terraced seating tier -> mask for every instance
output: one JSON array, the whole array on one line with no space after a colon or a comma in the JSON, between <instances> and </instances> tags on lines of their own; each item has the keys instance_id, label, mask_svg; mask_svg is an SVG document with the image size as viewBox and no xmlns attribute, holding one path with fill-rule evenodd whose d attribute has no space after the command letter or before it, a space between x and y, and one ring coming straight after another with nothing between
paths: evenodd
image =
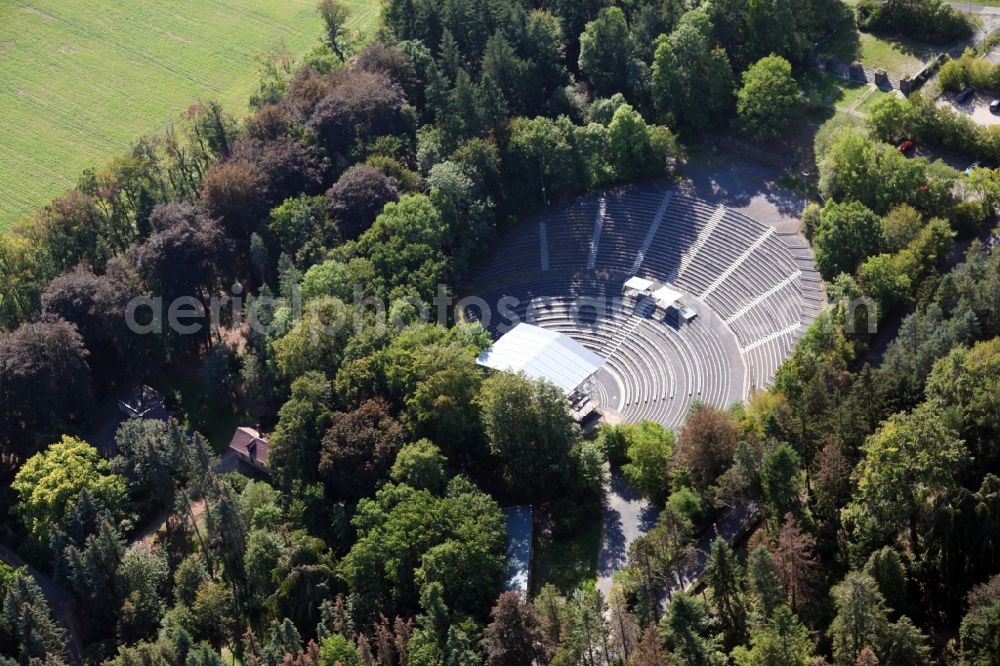
<instances>
[{"instance_id":1,"label":"terraced seating tier","mask_svg":"<svg viewBox=\"0 0 1000 666\"><path fill-rule=\"evenodd\" d=\"M746 397L748 390L767 387L798 338L825 304L825 296L807 244L798 237L779 234L741 213L671 190L658 187L632 187L590 196L514 227L496 244L496 251L462 284L487 302L485 313L470 305L465 315L481 320L497 337L521 320L565 333L605 357L607 361L591 382L592 399L632 420L653 419L671 428L680 425L692 400L723 406ZM676 316L621 296L621 283L633 274L680 289L699 317L680 325Z\"/></svg>"}]
</instances>

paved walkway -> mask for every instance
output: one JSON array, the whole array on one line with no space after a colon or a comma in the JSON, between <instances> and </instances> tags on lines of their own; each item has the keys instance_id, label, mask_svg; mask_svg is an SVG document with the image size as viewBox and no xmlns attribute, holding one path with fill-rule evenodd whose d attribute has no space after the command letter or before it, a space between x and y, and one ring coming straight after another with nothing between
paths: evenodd
<instances>
[{"instance_id":1,"label":"paved walkway","mask_svg":"<svg viewBox=\"0 0 1000 666\"><path fill-rule=\"evenodd\" d=\"M948 2L949 5L961 11L970 12L974 14L991 15L996 15L1000 16L1000 7L990 7L958 2Z\"/></svg>"},{"instance_id":2,"label":"paved walkway","mask_svg":"<svg viewBox=\"0 0 1000 666\"><path fill-rule=\"evenodd\" d=\"M749 216L763 224L773 227L779 233L798 233L800 225L799 216L805 204L804 195L787 190L779 183L785 176L785 172L795 164L796 157L792 155L773 155L787 161L783 169L737 153L737 140L717 137L723 148L710 141L705 148L690 156L681 173L680 189L711 203L720 204Z\"/></svg>"},{"instance_id":3,"label":"paved walkway","mask_svg":"<svg viewBox=\"0 0 1000 666\"><path fill-rule=\"evenodd\" d=\"M611 590L614 573L623 569L627 564L627 556L630 545L638 538L648 533L655 526L661 510L640 494L626 479L618 467L612 467L605 488L605 498L602 522L602 535L598 563L598 576L597 587L606 597ZM661 597L661 608L665 609L671 595L678 589L687 589L701 577L707 564L712 541L719 536L732 543L743 536L757 514L757 507L752 503L748 505L724 510L710 527L702 533L695 545L695 559L684 573L683 581L676 581Z\"/></svg>"},{"instance_id":4,"label":"paved walkway","mask_svg":"<svg viewBox=\"0 0 1000 666\"><path fill-rule=\"evenodd\" d=\"M629 547L637 538L645 534L655 526L659 513L659 509L632 487L617 467L612 467L605 490L601 543L598 559L598 578L597 587L605 596L610 592L613 574L623 568L627 563L627 555Z\"/></svg>"}]
</instances>

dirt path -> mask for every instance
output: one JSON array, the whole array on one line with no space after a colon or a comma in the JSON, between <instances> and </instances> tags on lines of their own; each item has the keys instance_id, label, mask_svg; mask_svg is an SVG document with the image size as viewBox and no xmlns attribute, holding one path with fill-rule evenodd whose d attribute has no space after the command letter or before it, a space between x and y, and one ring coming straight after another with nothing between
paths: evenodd
<instances>
[{"instance_id":1,"label":"dirt path","mask_svg":"<svg viewBox=\"0 0 1000 666\"><path fill-rule=\"evenodd\" d=\"M169 507L164 509L148 523L134 534L131 543L143 542L151 545L156 537L165 527L169 519L174 513L173 508ZM215 472L219 474L236 470L239 464L239 460L234 452L227 449L220 458L215 468ZM206 506L203 498L191 504L194 521L199 522L204 514Z\"/></svg>"},{"instance_id":2,"label":"dirt path","mask_svg":"<svg viewBox=\"0 0 1000 666\"><path fill-rule=\"evenodd\" d=\"M51 608L55 618L66 632L68 655L72 664L82 664L82 642L80 638L80 631L74 613L75 601L71 592L54 581L35 567L26 563L17 553L0 543L0 560L13 567L20 567L25 566L38 584L46 598Z\"/></svg>"}]
</instances>

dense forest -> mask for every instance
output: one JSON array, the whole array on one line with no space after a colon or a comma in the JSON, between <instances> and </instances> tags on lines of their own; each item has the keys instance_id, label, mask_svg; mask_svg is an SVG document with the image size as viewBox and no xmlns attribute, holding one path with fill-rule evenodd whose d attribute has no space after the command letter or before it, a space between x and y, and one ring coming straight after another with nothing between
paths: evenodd
<instances>
[{"instance_id":1,"label":"dense forest","mask_svg":"<svg viewBox=\"0 0 1000 666\"><path fill-rule=\"evenodd\" d=\"M664 175L706 131L765 143L779 136L805 104L799 81L812 47L845 20L899 31L968 30L950 7L936 0L865 1L858 17L838 0L385 0L376 36L352 35L343 4L322 0L323 42L295 64L279 52L264 58L250 116L237 119L212 102L198 103L165 133L144 139L0 239L0 544L31 567L0 564L0 664L216 665L239 662L247 666L599 665L996 664L1000 653L1000 258L984 242L1000 204L1000 177L990 168L973 169L964 189L888 144L904 131L981 146L993 133L971 136L921 96L880 101L865 123L831 124L815 137L819 197L801 215L832 301L781 368L773 388L727 410L697 405L677 433L648 422L580 432L556 386L508 373L484 374L474 360L492 341L479 324L423 321L420 309L454 288L497 234L544 205L592 190ZM608 462L663 509L654 529L631 545L628 565L605 598L590 581L545 581L528 596L506 591L504 505L532 504L539 529L558 543L597 521ZM239 414L271 434L266 479L220 470L217 447L188 423L133 418L116 430L112 458L87 442L98 407L123 388L179 374L197 377L208 411ZM665 594L720 510L753 504L761 520L741 547L716 538L696 591ZM149 302L221 302L215 323L184 332L158 325ZM867 332L876 320L895 334L879 338ZM357 285L386 311L357 301ZM165 523L155 540L144 527Z\"/></svg>"}]
</instances>

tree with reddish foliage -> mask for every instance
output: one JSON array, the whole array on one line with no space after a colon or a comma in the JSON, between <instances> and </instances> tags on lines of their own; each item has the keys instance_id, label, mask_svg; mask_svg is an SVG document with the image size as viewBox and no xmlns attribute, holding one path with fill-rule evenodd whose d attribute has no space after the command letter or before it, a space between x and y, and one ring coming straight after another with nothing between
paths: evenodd
<instances>
[{"instance_id":1,"label":"tree with reddish foliage","mask_svg":"<svg viewBox=\"0 0 1000 666\"><path fill-rule=\"evenodd\" d=\"M727 411L708 405L700 405L690 413L680 434L674 457L675 464L682 466L689 472L692 483L699 490L706 489L731 465L740 434L736 420Z\"/></svg>"},{"instance_id":2,"label":"tree with reddish foliage","mask_svg":"<svg viewBox=\"0 0 1000 666\"><path fill-rule=\"evenodd\" d=\"M231 245L219 224L209 219L201 209L189 204L172 203L158 206L149 217L154 233L142 244L132 249L131 256L134 265L150 291L167 303L181 297L196 297L207 303L212 292L218 285L230 260Z\"/></svg>"},{"instance_id":3,"label":"tree with reddish foliage","mask_svg":"<svg viewBox=\"0 0 1000 666\"><path fill-rule=\"evenodd\" d=\"M130 290L109 275L96 275L87 267L82 265L50 281L42 296L42 307L43 317L62 319L75 325L91 355L91 362L95 372L105 377L111 377L117 371L124 371L133 366L134 352L128 349L131 341L124 314Z\"/></svg>"},{"instance_id":4,"label":"tree with reddish foliage","mask_svg":"<svg viewBox=\"0 0 1000 666\"><path fill-rule=\"evenodd\" d=\"M255 165L259 170L267 207L272 208L288 198L302 193L317 194L322 191L325 169L319 149L305 146L301 141L290 139L262 140L244 136L235 143L232 152L233 162L243 162Z\"/></svg>"},{"instance_id":5,"label":"tree with reddish foliage","mask_svg":"<svg viewBox=\"0 0 1000 666\"><path fill-rule=\"evenodd\" d=\"M396 84L401 87L408 98L412 98L417 91L418 80L415 66L410 56L396 48L386 45L379 41L374 41L358 54L353 63L353 68L368 72L382 73L386 75Z\"/></svg>"},{"instance_id":6,"label":"tree with reddish foliage","mask_svg":"<svg viewBox=\"0 0 1000 666\"><path fill-rule=\"evenodd\" d=\"M359 143L363 144L373 137L400 133L405 127L402 111L405 101L402 90L384 74L359 70L338 72L338 78L332 90L315 106L308 124L331 154L347 152Z\"/></svg>"},{"instance_id":7,"label":"tree with reddish foliage","mask_svg":"<svg viewBox=\"0 0 1000 666\"><path fill-rule=\"evenodd\" d=\"M335 412L331 418L331 424L323 438L320 456L319 469L332 493L337 496L349 499L359 499L373 494L378 480L387 476L393 462L406 440L405 428L390 414L388 404L380 399L365 401L356 410L349 412Z\"/></svg>"},{"instance_id":8,"label":"tree with reddish foliage","mask_svg":"<svg viewBox=\"0 0 1000 666\"><path fill-rule=\"evenodd\" d=\"M534 663L545 663L552 653L552 646L548 644L541 629L541 622L538 612L530 602L524 600L519 592L506 592L501 594L491 612L491 623L486 627L482 641L488 666L521 666Z\"/></svg>"},{"instance_id":9,"label":"tree with reddish foliage","mask_svg":"<svg viewBox=\"0 0 1000 666\"><path fill-rule=\"evenodd\" d=\"M310 640L302 650L295 654L289 653L284 655L280 666L315 666L320 663L320 647L314 640Z\"/></svg>"},{"instance_id":10,"label":"tree with reddish foliage","mask_svg":"<svg viewBox=\"0 0 1000 666\"><path fill-rule=\"evenodd\" d=\"M364 633L359 635L357 641L358 652L362 664L366 666L394 666L406 664L408 653L407 647L413 632L413 619L405 621L397 616L392 626L384 615L380 615L380 622L375 627L374 634L370 640Z\"/></svg>"},{"instance_id":11,"label":"tree with reddish foliage","mask_svg":"<svg viewBox=\"0 0 1000 666\"><path fill-rule=\"evenodd\" d=\"M855 666L878 666L879 662L871 647L865 646L856 659Z\"/></svg>"},{"instance_id":12,"label":"tree with reddish foliage","mask_svg":"<svg viewBox=\"0 0 1000 666\"><path fill-rule=\"evenodd\" d=\"M319 102L332 90L333 85L329 78L307 66L296 71L291 80L283 103L297 123L301 124L308 121Z\"/></svg>"},{"instance_id":13,"label":"tree with reddish foliage","mask_svg":"<svg viewBox=\"0 0 1000 666\"><path fill-rule=\"evenodd\" d=\"M327 194L331 213L345 239L353 239L358 237L372 225L386 203L398 201L399 191L394 180L383 174L380 170L366 166L354 166L347 170L329 190Z\"/></svg>"},{"instance_id":14,"label":"tree with reddish foliage","mask_svg":"<svg viewBox=\"0 0 1000 666\"><path fill-rule=\"evenodd\" d=\"M34 453L37 445L67 431L72 423L82 420L91 406L91 384L87 360L88 352L76 327L64 320L57 320L25 324L12 332L0 335L0 450L17 453L24 456Z\"/></svg>"},{"instance_id":15,"label":"tree with reddish foliage","mask_svg":"<svg viewBox=\"0 0 1000 666\"><path fill-rule=\"evenodd\" d=\"M797 520L789 511L786 515L773 552L777 573L786 592L789 606L796 612L805 604L809 603L821 577L820 565L815 554L815 539L809 534L802 531Z\"/></svg>"},{"instance_id":16,"label":"tree with reddish foliage","mask_svg":"<svg viewBox=\"0 0 1000 666\"><path fill-rule=\"evenodd\" d=\"M250 234L255 231L268 210L266 173L254 163L242 160L221 162L214 165L205 175L201 184L201 203L212 218L220 221L229 237L243 243L248 243Z\"/></svg>"},{"instance_id":17,"label":"tree with reddish foliage","mask_svg":"<svg viewBox=\"0 0 1000 666\"><path fill-rule=\"evenodd\" d=\"M657 628L655 624L650 624L644 632L635 652L628 662L629 666L669 666L671 663L657 633Z\"/></svg>"},{"instance_id":18,"label":"tree with reddish foliage","mask_svg":"<svg viewBox=\"0 0 1000 666\"><path fill-rule=\"evenodd\" d=\"M246 120L244 130L236 143L248 139L263 141L269 141L287 138L292 125L292 119L290 111L286 106L278 104L269 104L259 109Z\"/></svg>"},{"instance_id":19,"label":"tree with reddish foliage","mask_svg":"<svg viewBox=\"0 0 1000 666\"><path fill-rule=\"evenodd\" d=\"M853 466L852 462L845 453L843 446L835 442L828 442L819 453L819 467L813 483L813 490L816 500L816 511L829 521L834 521L835 526L839 521L839 507L845 505L849 499L852 488L851 477Z\"/></svg>"}]
</instances>

